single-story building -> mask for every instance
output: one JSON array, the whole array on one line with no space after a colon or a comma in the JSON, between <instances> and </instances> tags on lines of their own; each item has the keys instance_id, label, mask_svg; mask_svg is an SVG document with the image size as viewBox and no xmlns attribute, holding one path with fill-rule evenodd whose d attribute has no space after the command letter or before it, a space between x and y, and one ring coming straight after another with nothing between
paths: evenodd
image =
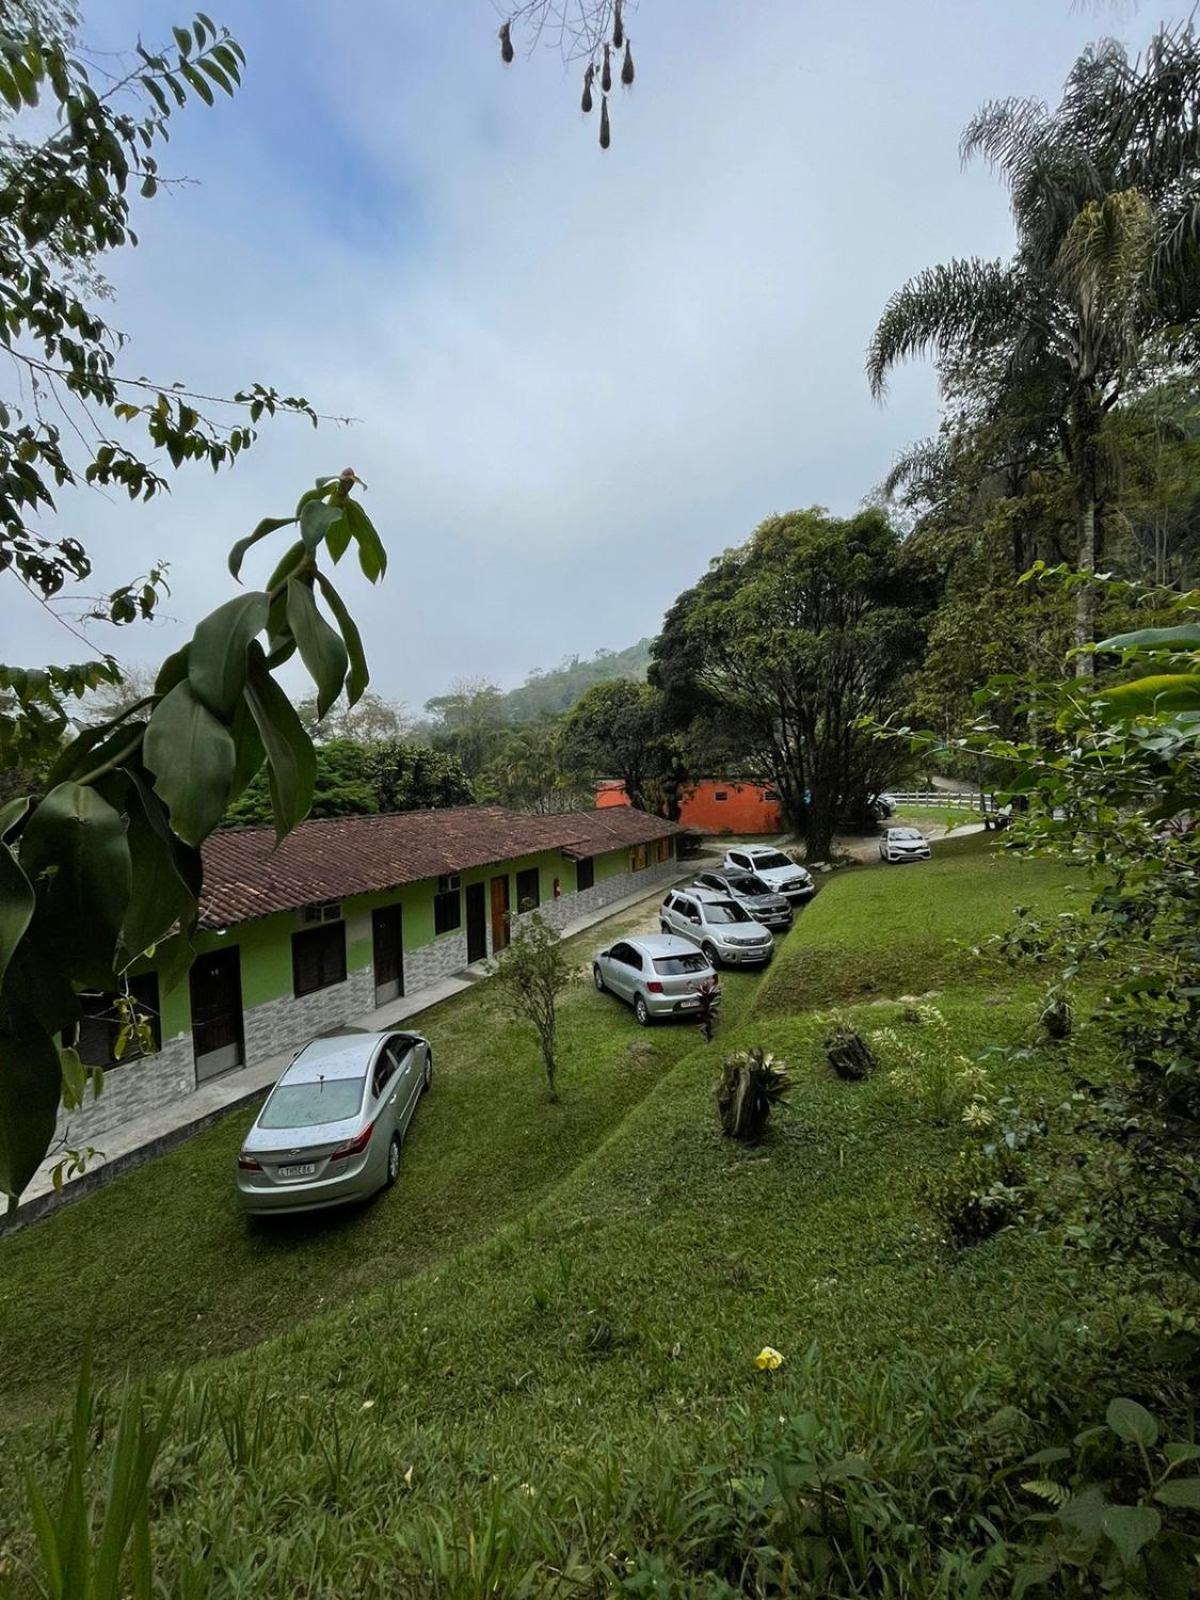
<instances>
[{"instance_id":1,"label":"single-story building","mask_svg":"<svg viewBox=\"0 0 1200 1600\"><path fill-rule=\"evenodd\" d=\"M557 926L678 875L674 824L635 810L530 816L487 805L305 822L277 846L271 828L221 830L206 841L197 953L187 980L162 991L153 969L132 978L131 989L155 1021L153 1054L114 1060L117 1026L111 995L87 996L78 1049L85 1063L106 1068L104 1094L61 1120L75 1148L133 1116L180 1099L208 1080L288 1051L327 1029L411 995L500 950L508 941L511 918L536 908Z\"/></svg>"},{"instance_id":2,"label":"single-story building","mask_svg":"<svg viewBox=\"0 0 1200 1600\"><path fill-rule=\"evenodd\" d=\"M706 778L680 787L679 793L679 821L685 828L713 834L729 833L746 836L779 834L785 827L780 793L773 786L752 780ZM630 807L624 780L602 780L595 787L597 809Z\"/></svg>"}]
</instances>

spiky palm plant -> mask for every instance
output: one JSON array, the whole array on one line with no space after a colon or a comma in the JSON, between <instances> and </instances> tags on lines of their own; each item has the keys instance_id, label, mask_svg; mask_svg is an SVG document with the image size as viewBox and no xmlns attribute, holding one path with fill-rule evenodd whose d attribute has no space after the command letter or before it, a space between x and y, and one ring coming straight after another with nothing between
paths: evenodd
<instances>
[{"instance_id":1,"label":"spiky palm plant","mask_svg":"<svg viewBox=\"0 0 1200 1600\"><path fill-rule=\"evenodd\" d=\"M1200 42L1190 25L1161 31L1145 54L1132 63L1115 43L1091 49L1077 62L1056 110L1030 99L988 104L969 125L961 142L964 159L982 155L1002 177L1009 191L1018 244L1009 261L962 259L928 269L910 280L889 301L869 347L867 371L874 394L882 396L889 370L902 361L930 352L944 373L980 370L995 386L992 405L1027 415L1030 426L1052 423L1076 491L1076 566L1093 572L1103 551L1104 417L1162 354L1168 328L1200 311ZM1093 639L1094 593L1085 583L1078 590L1075 642L1084 647ZM1089 673L1092 659L1080 655L1077 670Z\"/></svg>"}]
</instances>

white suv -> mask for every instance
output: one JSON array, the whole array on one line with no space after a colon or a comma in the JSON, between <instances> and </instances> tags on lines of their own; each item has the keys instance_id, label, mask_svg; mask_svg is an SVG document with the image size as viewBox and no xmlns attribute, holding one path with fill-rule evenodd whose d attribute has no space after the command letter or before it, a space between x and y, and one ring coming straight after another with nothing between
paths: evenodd
<instances>
[{"instance_id":1,"label":"white suv","mask_svg":"<svg viewBox=\"0 0 1200 1600\"><path fill-rule=\"evenodd\" d=\"M662 932L685 938L698 947L711 965L757 965L767 963L775 953L773 939L769 930L754 920L742 906L727 896L708 890L694 888L669 892L659 913Z\"/></svg>"},{"instance_id":2,"label":"white suv","mask_svg":"<svg viewBox=\"0 0 1200 1600\"><path fill-rule=\"evenodd\" d=\"M752 872L773 891L784 895L794 907L805 902L815 894L815 886L811 876L805 868L797 865L775 847L758 845L727 847L723 864L724 868Z\"/></svg>"}]
</instances>

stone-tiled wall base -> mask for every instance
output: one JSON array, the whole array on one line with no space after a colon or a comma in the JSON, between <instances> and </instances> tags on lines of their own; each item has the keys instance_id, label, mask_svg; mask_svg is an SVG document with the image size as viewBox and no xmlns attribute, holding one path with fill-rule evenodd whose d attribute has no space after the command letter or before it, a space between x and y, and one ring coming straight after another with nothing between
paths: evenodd
<instances>
[{"instance_id":1,"label":"stone-tiled wall base","mask_svg":"<svg viewBox=\"0 0 1200 1600\"><path fill-rule=\"evenodd\" d=\"M467 942L465 930L451 935L445 935L415 950L404 952L404 988L406 996L410 996L462 970L467 964Z\"/></svg>"},{"instance_id":2,"label":"stone-tiled wall base","mask_svg":"<svg viewBox=\"0 0 1200 1600\"><path fill-rule=\"evenodd\" d=\"M668 883L679 877L682 870L675 859L634 872L622 873L602 880L583 892L565 894L555 901L547 902L538 908L546 922L559 927L635 893L651 893L656 885Z\"/></svg>"},{"instance_id":3,"label":"stone-tiled wall base","mask_svg":"<svg viewBox=\"0 0 1200 1600\"><path fill-rule=\"evenodd\" d=\"M287 995L247 1010L244 1017L245 1061L250 1065L293 1049L359 1013L372 1009L374 1005L374 970L368 966L349 974L346 981L299 998Z\"/></svg>"},{"instance_id":4,"label":"stone-tiled wall base","mask_svg":"<svg viewBox=\"0 0 1200 1600\"><path fill-rule=\"evenodd\" d=\"M116 1065L106 1072L102 1094L94 1101L89 1093L79 1110L68 1112L60 1107L54 1148L79 1150L88 1146L103 1149L102 1136L111 1129L135 1116L161 1108L191 1091L195 1084L191 1036L189 1032L166 1039L157 1055Z\"/></svg>"}]
</instances>

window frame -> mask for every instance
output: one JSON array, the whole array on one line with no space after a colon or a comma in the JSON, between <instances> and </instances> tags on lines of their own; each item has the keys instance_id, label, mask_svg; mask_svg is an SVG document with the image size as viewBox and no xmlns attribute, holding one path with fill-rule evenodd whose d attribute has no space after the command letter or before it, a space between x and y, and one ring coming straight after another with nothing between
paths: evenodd
<instances>
[{"instance_id":1,"label":"window frame","mask_svg":"<svg viewBox=\"0 0 1200 1600\"><path fill-rule=\"evenodd\" d=\"M152 970L128 978L128 992L142 1014L149 1017L153 1043L149 1051L144 1051L139 1047L136 1035L132 1036L124 1054L118 1059L113 1052L120 1027L117 1017L107 1018L102 1013L118 999L117 992L91 991L79 995L82 1004L93 998L100 1003L95 1012L84 1015L76 1026L76 1049L84 1066L97 1067L105 1071L158 1054L162 1048L160 985L157 972ZM85 1023L93 1023L107 1031L106 1060L90 1060L83 1047L82 1028Z\"/></svg>"},{"instance_id":2,"label":"window frame","mask_svg":"<svg viewBox=\"0 0 1200 1600\"><path fill-rule=\"evenodd\" d=\"M538 909L541 903L541 872L539 866L535 865L515 872L515 892L516 906L518 914ZM531 880L534 888L533 895L523 894L522 889L523 881L527 889Z\"/></svg>"},{"instance_id":3,"label":"window frame","mask_svg":"<svg viewBox=\"0 0 1200 1600\"><path fill-rule=\"evenodd\" d=\"M343 920L338 922L324 922L300 929L292 934L293 998L299 999L346 982L348 976L346 924ZM305 949L318 946L324 940L327 948L318 962L322 981L301 987L300 957ZM326 957L330 951L341 958L334 962L333 970L341 973L331 978L326 975Z\"/></svg>"},{"instance_id":4,"label":"window frame","mask_svg":"<svg viewBox=\"0 0 1200 1600\"><path fill-rule=\"evenodd\" d=\"M462 894L461 875L457 873L441 874L437 879L433 897L433 914L435 938L459 931L462 926Z\"/></svg>"}]
</instances>

